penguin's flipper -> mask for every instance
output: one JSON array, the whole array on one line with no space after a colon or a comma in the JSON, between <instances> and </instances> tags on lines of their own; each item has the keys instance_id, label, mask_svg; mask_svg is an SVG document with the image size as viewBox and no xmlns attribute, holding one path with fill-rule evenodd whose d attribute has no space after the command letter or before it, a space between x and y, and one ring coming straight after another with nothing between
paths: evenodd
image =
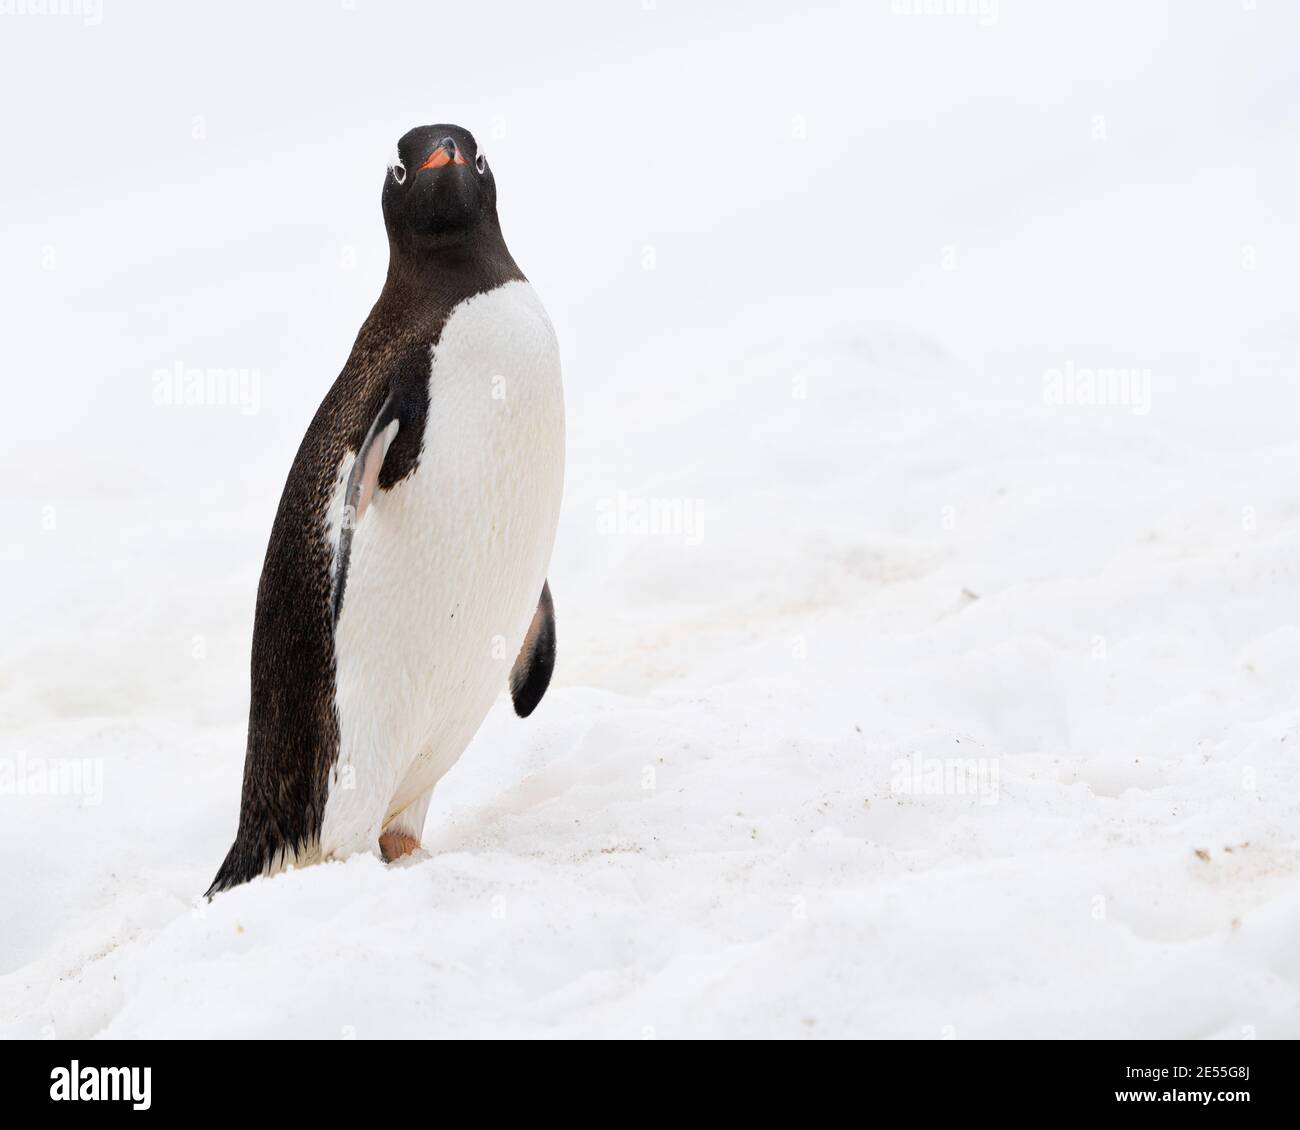
<instances>
[{"instance_id":1,"label":"penguin's flipper","mask_svg":"<svg viewBox=\"0 0 1300 1130\"><path fill-rule=\"evenodd\" d=\"M548 687L553 671L556 655L556 634L554 608L548 582L544 582L540 600L510 675L509 685L515 710L521 718L529 716L539 703Z\"/></svg>"},{"instance_id":2,"label":"penguin's flipper","mask_svg":"<svg viewBox=\"0 0 1300 1130\"><path fill-rule=\"evenodd\" d=\"M339 532L333 586L333 620L336 625L341 611L354 531L362 520L378 486L380 474L386 455L400 428L400 401L394 393L387 399L367 432L350 470L345 488L343 512Z\"/></svg>"}]
</instances>

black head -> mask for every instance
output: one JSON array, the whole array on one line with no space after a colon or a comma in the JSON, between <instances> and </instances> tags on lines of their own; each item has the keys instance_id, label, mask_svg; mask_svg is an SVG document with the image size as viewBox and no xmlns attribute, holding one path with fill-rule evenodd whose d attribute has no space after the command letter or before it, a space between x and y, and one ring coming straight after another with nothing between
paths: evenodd
<instances>
[{"instance_id":1,"label":"black head","mask_svg":"<svg viewBox=\"0 0 1300 1130\"><path fill-rule=\"evenodd\" d=\"M385 223L394 253L418 254L456 246L493 245L502 240L496 212L496 188L492 171L471 133L458 126L441 124L413 128L401 138L386 173L382 202Z\"/></svg>"}]
</instances>

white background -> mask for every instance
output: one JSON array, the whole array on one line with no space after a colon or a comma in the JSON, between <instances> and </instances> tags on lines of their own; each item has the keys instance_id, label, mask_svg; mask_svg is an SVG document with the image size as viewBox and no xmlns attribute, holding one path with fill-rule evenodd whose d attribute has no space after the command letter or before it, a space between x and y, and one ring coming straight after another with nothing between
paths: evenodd
<instances>
[{"instance_id":1,"label":"white background","mask_svg":"<svg viewBox=\"0 0 1300 1130\"><path fill-rule=\"evenodd\" d=\"M4 618L0 646L0 1032L16 1035L1205 1036L1300 1036L1300 572L1296 38L1300 20L1281 3L997 3L927 16L910 4L464 3L103 3L102 19L27 13L0 5L0 268ZM551 575L561 634L556 681L533 719L520 723L504 698L434 798L421 860L389 869L368 856L256 883L195 909L235 831L254 596L271 519L296 445L382 284L387 255L378 197L394 140L414 124L466 125L493 161L506 240L550 309L564 353L570 444L565 508ZM1116 366L1148 375L1149 402L1054 404L1050 372ZM257 393L243 404L159 405L158 372L244 369ZM694 522L668 533L602 522L621 502L676 501ZM985 770L983 792L931 791L898 764L953 766L959 758ZM60 768L85 765L94 787L31 795Z\"/></svg>"}]
</instances>

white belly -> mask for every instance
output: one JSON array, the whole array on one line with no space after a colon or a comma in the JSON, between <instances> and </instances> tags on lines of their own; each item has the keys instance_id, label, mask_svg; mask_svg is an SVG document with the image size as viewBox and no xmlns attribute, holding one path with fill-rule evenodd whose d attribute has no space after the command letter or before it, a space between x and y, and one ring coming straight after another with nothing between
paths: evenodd
<instances>
[{"instance_id":1,"label":"white belly","mask_svg":"<svg viewBox=\"0 0 1300 1130\"><path fill-rule=\"evenodd\" d=\"M564 426L558 347L546 312L528 282L515 281L464 302L453 311L432 354L425 437L417 471L392 489L378 492L354 535L343 607L336 629L336 701L340 726L340 751L325 809L320 852L329 858L372 849L383 825L423 796L458 759L505 684L540 596L554 542L563 482Z\"/></svg>"}]
</instances>

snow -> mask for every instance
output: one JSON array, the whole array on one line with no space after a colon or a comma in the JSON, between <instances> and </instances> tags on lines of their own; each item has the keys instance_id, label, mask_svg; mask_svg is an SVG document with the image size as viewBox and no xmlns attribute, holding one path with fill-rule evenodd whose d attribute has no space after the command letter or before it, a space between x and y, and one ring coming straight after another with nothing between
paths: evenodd
<instances>
[{"instance_id":1,"label":"snow","mask_svg":"<svg viewBox=\"0 0 1300 1130\"><path fill-rule=\"evenodd\" d=\"M1295 1037L1300 1034L1300 534L1297 262L1294 15L1268 5L991 5L970 16L908 14L915 6L605 4L421 7L358 2L351 7L106 5L98 25L72 15L7 17L0 60L7 95L0 307L6 314L5 620L0 637L0 1034L12 1036L494 1036ZM253 598L270 521L297 442L381 284L386 254L378 203L386 153L409 126L439 119L473 128L497 171L505 234L555 320L564 354L570 442L565 506L551 575L561 639L555 685L527 723L501 702L433 800L421 857L390 868L369 857L305 869L199 901L233 835L242 762ZM175 403L176 371L207 374L207 403ZM1083 370L1130 374L1093 405Z\"/></svg>"}]
</instances>

